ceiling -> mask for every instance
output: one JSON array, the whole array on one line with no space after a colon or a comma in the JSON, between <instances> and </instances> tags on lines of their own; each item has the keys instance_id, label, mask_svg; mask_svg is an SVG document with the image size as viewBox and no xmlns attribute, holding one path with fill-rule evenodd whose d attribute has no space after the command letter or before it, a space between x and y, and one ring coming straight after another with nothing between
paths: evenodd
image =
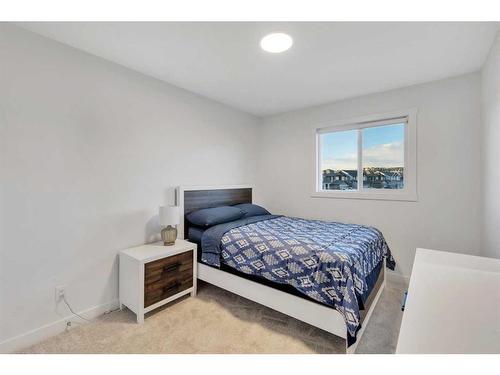
<instances>
[{"instance_id":1,"label":"ceiling","mask_svg":"<svg viewBox=\"0 0 500 375\"><path fill-rule=\"evenodd\" d=\"M265 116L319 104L458 75L478 70L484 62L500 23L445 23L289 22L285 23L251 22L210 23L198 22L79 22L38 22L34 23L18 23L19 26L135 70L258 116ZM271 54L260 50L259 41L265 34L275 31L286 32L294 38L294 46L282 54Z\"/></svg>"}]
</instances>

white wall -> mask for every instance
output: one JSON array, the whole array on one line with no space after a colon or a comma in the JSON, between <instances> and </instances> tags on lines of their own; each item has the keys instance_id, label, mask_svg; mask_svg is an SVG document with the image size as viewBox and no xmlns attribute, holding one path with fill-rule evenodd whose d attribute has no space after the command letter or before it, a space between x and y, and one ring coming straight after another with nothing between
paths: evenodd
<instances>
[{"instance_id":1,"label":"white wall","mask_svg":"<svg viewBox=\"0 0 500 375\"><path fill-rule=\"evenodd\" d=\"M68 299L75 310L81 311L97 306L115 305L118 294L116 254L118 250L155 239L159 230L156 215L158 205L173 203L175 186L183 184L237 184L254 182L257 126L259 119L222 105L7 24L0 24L0 155L1 159L0 276L0 342L61 319L69 313L62 305L56 308L54 292L55 285L66 285ZM61 328L61 324L44 328L47 333ZM18 341L2 347L12 349Z\"/></svg>"},{"instance_id":2,"label":"white wall","mask_svg":"<svg viewBox=\"0 0 500 375\"><path fill-rule=\"evenodd\" d=\"M480 186L480 76L476 73L459 77L367 96L283 114L266 119L262 128L258 170L258 196L272 212L303 217L358 223L376 226L383 232L398 263L397 272L409 277L416 247L424 247L457 252L477 254L479 250L480 228L479 196ZM394 111L418 107L417 165L419 202L384 201L322 198L311 198L311 194L314 147L313 129L320 123L328 121L340 121L361 116Z\"/></svg>"},{"instance_id":3,"label":"white wall","mask_svg":"<svg viewBox=\"0 0 500 375\"><path fill-rule=\"evenodd\" d=\"M482 211L483 215L482 228L482 255L493 257L500 258L500 245L498 239L498 231L500 227L500 195L499 191L500 181L500 32L499 32L490 52L489 56L482 70L482 120L483 124L482 163L483 168L482 191Z\"/></svg>"},{"instance_id":4,"label":"white wall","mask_svg":"<svg viewBox=\"0 0 500 375\"><path fill-rule=\"evenodd\" d=\"M0 351L27 343L17 336L46 325L40 332L48 334L61 329L69 311L54 301L55 285L66 285L68 299L77 310L97 313L117 304L117 250L156 239L159 230L156 215L157 205L173 202L173 187L182 184L224 184L257 183L256 198L276 213L374 225L383 231L398 263L397 273L409 276L416 246L479 254L481 161L480 106L481 77L476 74L405 88L292 112L260 120L251 116L7 24L0 25ZM406 202L311 198L313 141L312 130L318 123L392 111L418 107L418 202ZM482 74L485 118L483 137L487 145L483 157L489 172L499 178L495 139L498 135L499 39ZM484 246L487 254L494 254L493 232L500 220L500 206L493 187L482 190L486 196Z\"/></svg>"}]
</instances>

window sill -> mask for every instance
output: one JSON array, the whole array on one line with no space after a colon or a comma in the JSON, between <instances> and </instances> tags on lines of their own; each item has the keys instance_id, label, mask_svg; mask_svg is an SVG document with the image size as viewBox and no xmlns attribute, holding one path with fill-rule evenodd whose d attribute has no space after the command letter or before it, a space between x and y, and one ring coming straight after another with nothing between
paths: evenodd
<instances>
[{"instance_id":1,"label":"window sill","mask_svg":"<svg viewBox=\"0 0 500 375\"><path fill-rule=\"evenodd\" d=\"M347 191L317 191L312 193L310 197L317 198L323 198L346 199L378 200L405 201L414 202L418 201L417 193L403 192L389 192L388 193L386 189L384 192L369 192Z\"/></svg>"}]
</instances>

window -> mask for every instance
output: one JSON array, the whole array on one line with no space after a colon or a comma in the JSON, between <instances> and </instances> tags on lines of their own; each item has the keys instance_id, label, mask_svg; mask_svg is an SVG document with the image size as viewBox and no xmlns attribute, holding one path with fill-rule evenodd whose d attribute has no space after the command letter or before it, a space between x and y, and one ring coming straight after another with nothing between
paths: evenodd
<instances>
[{"instance_id":1,"label":"window","mask_svg":"<svg viewBox=\"0 0 500 375\"><path fill-rule=\"evenodd\" d=\"M363 189L404 189L404 137L406 122L406 118L399 123L391 125L377 126L359 130L363 141L362 148Z\"/></svg>"},{"instance_id":2,"label":"window","mask_svg":"<svg viewBox=\"0 0 500 375\"><path fill-rule=\"evenodd\" d=\"M375 199L416 200L416 170L415 166L416 158L416 111L407 111L402 113L383 116L366 118L340 125L328 126L316 129L315 133L316 141L316 166L315 181L316 189L312 196L329 197Z\"/></svg>"}]
</instances>

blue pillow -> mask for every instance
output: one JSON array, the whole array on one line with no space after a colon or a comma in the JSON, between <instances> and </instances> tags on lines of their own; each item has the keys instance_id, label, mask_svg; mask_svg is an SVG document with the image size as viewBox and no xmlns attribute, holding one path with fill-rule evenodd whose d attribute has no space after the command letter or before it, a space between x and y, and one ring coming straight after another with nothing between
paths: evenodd
<instances>
[{"instance_id":1,"label":"blue pillow","mask_svg":"<svg viewBox=\"0 0 500 375\"><path fill-rule=\"evenodd\" d=\"M246 203L242 203L244 204L240 204L233 206L238 208L244 212L244 218L261 215L270 215L270 212L268 211L264 208L260 206L254 204Z\"/></svg>"},{"instance_id":2,"label":"blue pillow","mask_svg":"<svg viewBox=\"0 0 500 375\"><path fill-rule=\"evenodd\" d=\"M243 217L245 213L240 209L236 207L226 206L220 206L222 207L217 207L198 210L190 213L185 217L190 223L200 227L209 227L215 225L232 221L237 220Z\"/></svg>"}]
</instances>

